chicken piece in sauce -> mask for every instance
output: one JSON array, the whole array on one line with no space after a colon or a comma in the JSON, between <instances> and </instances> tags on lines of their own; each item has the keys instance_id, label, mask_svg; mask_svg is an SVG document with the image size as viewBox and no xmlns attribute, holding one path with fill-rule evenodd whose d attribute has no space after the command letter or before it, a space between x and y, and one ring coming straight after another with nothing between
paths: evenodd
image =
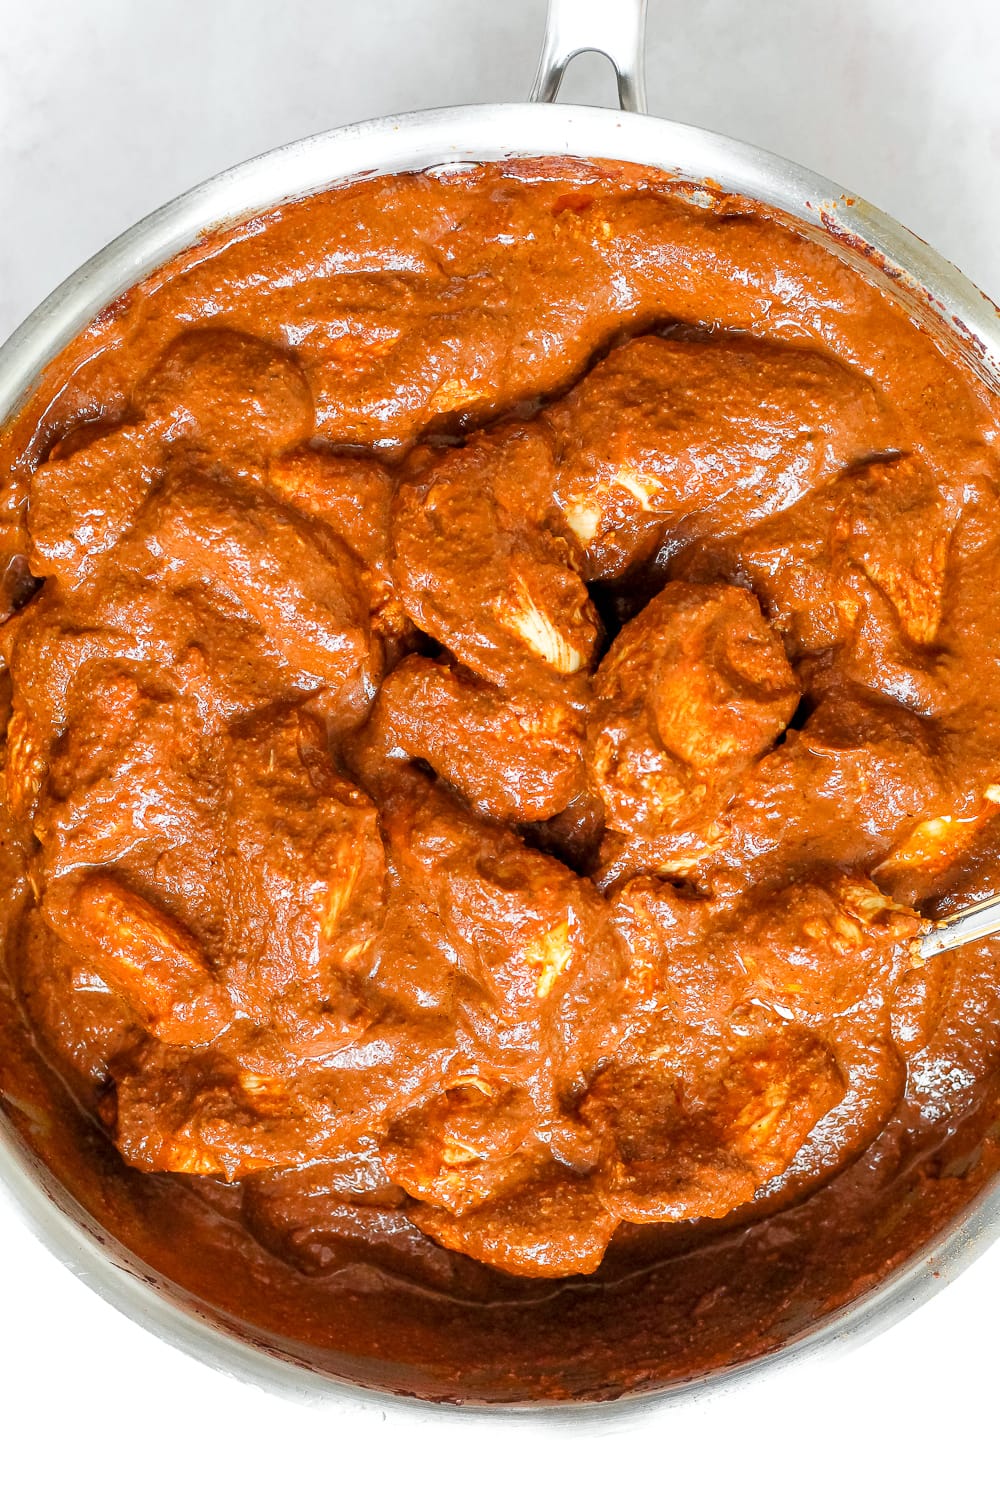
<instances>
[{"instance_id":1,"label":"chicken piece in sauce","mask_svg":"<svg viewBox=\"0 0 1000 1500\"><path fill-rule=\"evenodd\" d=\"M859 458L891 444L893 420L870 383L825 355L737 338L667 338L652 336L631 340L611 352L567 396L544 413L556 457L555 501L567 531L579 549L581 573L588 579L620 577L655 555L667 532L688 523L717 535L788 507Z\"/></svg>"},{"instance_id":2,"label":"chicken piece in sauce","mask_svg":"<svg viewBox=\"0 0 1000 1500\"><path fill-rule=\"evenodd\" d=\"M587 729L587 767L593 785L603 801L609 835L602 858L607 871L619 877L622 865L670 874L688 874L720 834L715 822L747 770L769 749L791 720L800 694L779 638L763 617L753 594L727 585L670 583L618 636L595 674L593 703Z\"/></svg>"}]
</instances>

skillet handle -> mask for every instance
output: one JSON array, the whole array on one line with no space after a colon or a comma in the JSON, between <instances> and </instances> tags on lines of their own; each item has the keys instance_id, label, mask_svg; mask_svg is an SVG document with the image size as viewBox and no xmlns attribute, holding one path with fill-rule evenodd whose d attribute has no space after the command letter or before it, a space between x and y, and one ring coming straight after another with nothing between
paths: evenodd
<instances>
[{"instance_id":1,"label":"skillet handle","mask_svg":"<svg viewBox=\"0 0 1000 1500\"><path fill-rule=\"evenodd\" d=\"M533 102L551 102L556 99L568 61L581 53L592 52L603 54L611 63L616 75L620 105L624 110L645 113L644 40L647 0L548 0L546 27L538 68L530 97Z\"/></svg>"}]
</instances>

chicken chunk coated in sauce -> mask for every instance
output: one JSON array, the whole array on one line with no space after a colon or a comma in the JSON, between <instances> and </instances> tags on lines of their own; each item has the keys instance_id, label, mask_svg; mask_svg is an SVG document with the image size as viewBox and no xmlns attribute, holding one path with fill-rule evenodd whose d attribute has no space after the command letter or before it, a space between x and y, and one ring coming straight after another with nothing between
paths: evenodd
<instances>
[{"instance_id":1,"label":"chicken chunk coated in sauce","mask_svg":"<svg viewBox=\"0 0 1000 1500\"><path fill-rule=\"evenodd\" d=\"M609 837L604 858L609 866L622 857L665 874L688 872L719 835L714 822L737 787L743 774L769 749L791 720L800 694L779 638L763 617L753 594L725 584L697 585L670 583L618 636L595 674L593 704L588 720L587 765L592 784L603 801Z\"/></svg>"}]
</instances>

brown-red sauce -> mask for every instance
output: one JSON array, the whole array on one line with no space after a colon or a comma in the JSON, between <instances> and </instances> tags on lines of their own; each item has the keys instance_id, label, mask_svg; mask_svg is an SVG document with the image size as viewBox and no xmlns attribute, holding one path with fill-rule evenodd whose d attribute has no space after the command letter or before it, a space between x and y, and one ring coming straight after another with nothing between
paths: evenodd
<instances>
[{"instance_id":1,"label":"brown-red sauce","mask_svg":"<svg viewBox=\"0 0 1000 1500\"><path fill-rule=\"evenodd\" d=\"M104 1227L230 1322L335 1372L397 1388L489 1400L644 1389L773 1347L854 1295L924 1242L993 1175L998 1022L996 958L989 944L914 967L908 943L920 920L1000 888L1000 657L997 402L925 329L836 257L749 203L693 197L657 175L615 165L524 162L344 186L209 237L106 310L51 366L0 446L4 554L6 958L0 1082L8 1116Z\"/></svg>"}]
</instances>

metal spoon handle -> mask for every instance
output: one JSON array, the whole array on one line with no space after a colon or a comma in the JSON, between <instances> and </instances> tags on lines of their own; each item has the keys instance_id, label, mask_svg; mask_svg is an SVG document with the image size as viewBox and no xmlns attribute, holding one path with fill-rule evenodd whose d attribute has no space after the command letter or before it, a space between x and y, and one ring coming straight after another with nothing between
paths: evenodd
<instances>
[{"instance_id":1,"label":"metal spoon handle","mask_svg":"<svg viewBox=\"0 0 1000 1500\"><path fill-rule=\"evenodd\" d=\"M969 906L935 923L915 940L912 945L915 956L924 961L939 953L1000 933L1000 894Z\"/></svg>"}]
</instances>

